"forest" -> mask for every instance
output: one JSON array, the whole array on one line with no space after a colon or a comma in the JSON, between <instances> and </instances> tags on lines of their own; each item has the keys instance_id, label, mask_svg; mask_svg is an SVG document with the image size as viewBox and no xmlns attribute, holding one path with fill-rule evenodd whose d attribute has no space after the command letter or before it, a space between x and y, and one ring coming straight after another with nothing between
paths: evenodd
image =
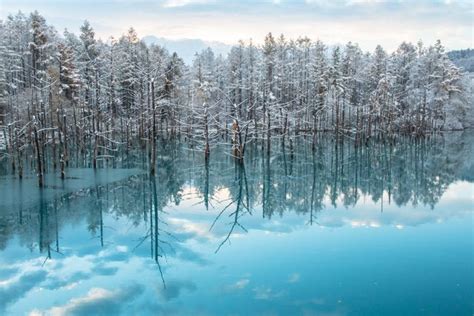
<instances>
[{"instance_id":1,"label":"forest","mask_svg":"<svg viewBox=\"0 0 474 316\"><path fill-rule=\"evenodd\" d=\"M321 135L330 135L337 142L349 141L356 146L365 146L375 139L396 143L398 134L420 139L438 131L459 130L470 127L472 116L472 91L468 76L449 59L440 41L428 46L403 42L393 53L388 53L379 45L373 53L365 52L354 42L332 47L305 37L292 40L269 33L260 46L250 41L240 41L227 56L216 56L210 48L196 54L192 65L186 65L178 55L156 45L147 46L132 27L121 38L98 39L92 26L85 20L78 36L66 30L61 34L36 11L28 15L19 12L0 22L0 142L4 143L1 159L8 159L14 172L21 178L28 164L38 173L39 187L43 186L43 175L49 170L58 170L63 179L72 156L87 161L89 167L96 168L114 163L134 150L147 152L150 175L156 174L158 140L178 139L187 142L207 159L218 145L228 145L230 155L243 163L247 144L257 144L269 154L276 139L293 148L296 138L303 137L316 151Z\"/></svg>"},{"instance_id":2,"label":"forest","mask_svg":"<svg viewBox=\"0 0 474 316\"><path fill-rule=\"evenodd\" d=\"M467 48L469 49L457 50L456 50L448 52L448 57L459 67L471 73L474 72L474 49L473 49Z\"/></svg>"}]
</instances>

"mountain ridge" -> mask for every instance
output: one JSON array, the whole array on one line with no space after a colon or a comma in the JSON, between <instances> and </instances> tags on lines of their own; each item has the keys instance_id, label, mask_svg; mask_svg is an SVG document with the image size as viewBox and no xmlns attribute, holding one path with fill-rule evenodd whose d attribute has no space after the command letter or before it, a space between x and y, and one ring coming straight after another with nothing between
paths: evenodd
<instances>
[{"instance_id":1,"label":"mountain ridge","mask_svg":"<svg viewBox=\"0 0 474 316\"><path fill-rule=\"evenodd\" d=\"M165 48L171 53L175 52L183 59L185 63L191 65L195 54L196 53L206 49L209 47L212 49L216 56L221 55L224 57L229 53L233 45L229 45L221 42L215 41L205 41L201 39L169 39L152 35L147 35L141 39L148 45L154 44L161 46Z\"/></svg>"}]
</instances>

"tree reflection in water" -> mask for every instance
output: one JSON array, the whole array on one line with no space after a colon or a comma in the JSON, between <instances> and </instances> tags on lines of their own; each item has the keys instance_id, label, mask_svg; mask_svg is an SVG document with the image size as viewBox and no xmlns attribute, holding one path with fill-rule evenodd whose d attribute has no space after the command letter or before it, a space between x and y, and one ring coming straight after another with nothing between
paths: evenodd
<instances>
[{"instance_id":1,"label":"tree reflection in water","mask_svg":"<svg viewBox=\"0 0 474 316\"><path fill-rule=\"evenodd\" d=\"M306 215L308 224L318 223L318 215L327 206L352 208L364 197L380 204L380 211L386 204L407 205L427 205L433 209L450 184L458 180L473 181L472 136L465 133L449 133L422 139L399 138L393 145L374 140L369 146L356 146L351 142L336 142L330 138L322 136L318 141L316 148L312 151L311 140L296 139L292 145L279 142L272 145L272 153L268 154L257 144L248 146L245 164L239 164L229 154L229 148L224 147L214 150L208 162L194 152L189 144L185 143L161 141L159 145L156 176L152 178L145 174L136 175L122 181L104 184L64 194L54 199L41 198L39 204L33 207L19 207L0 214L0 250L5 248L8 240L17 235L22 243L31 249L37 249L46 256L46 261L54 253L61 255L61 228L65 225L82 223L85 219L90 234L98 239L101 247L107 244L107 229L114 229L104 224L104 213L129 220L136 226L142 223L148 223L148 232L137 241L137 248L149 241L151 256L158 266L162 280L165 285L161 261L167 254L175 251L172 243L179 241L165 219L168 214L164 209L191 199L203 204L206 211L214 210L216 215L208 226L209 232L225 225L227 232L218 243L216 253L231 239L236 230L247 231L241 221L244 216L254 216L260 211L264 220L270 219L276 215L283 216L286 211ZM122 165L146 168L147 160L146 153L133 153L127 160L121 161ZM2 166L4 171L8 173L8 167Z\"/></svg>"}]
</instances>

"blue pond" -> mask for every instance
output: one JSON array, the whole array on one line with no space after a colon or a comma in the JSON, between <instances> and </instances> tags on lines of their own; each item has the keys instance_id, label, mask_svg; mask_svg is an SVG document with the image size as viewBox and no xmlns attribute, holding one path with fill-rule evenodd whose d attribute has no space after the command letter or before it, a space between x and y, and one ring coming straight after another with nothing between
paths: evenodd
<instances>
[{"instance_id":1,"label":"blue pond","mask_svg":"<svg viewBox=\"0 0 474 316\"><path fill-rule=\"evenodd\" d=\"M213 148L210 159L206 164L202 154L184 143L164 142L160 145L156 178L148 177L146 170L146 154L134 153L135 157L108 169L71 168L64 182L51 170L43 190L37 189L33 173L20 182L4 166L0 184L0 315L356 315L473 315L474 263L473 223L474 185L473 140L470 135L453 133L418 141L403 139L392 145L378 142L362 147L322 139L314 152L303 140L292 145L275 144L269 156L259 146L249 147L245 164L236 164L226 147Z\"/></svg>"}]
</instances>

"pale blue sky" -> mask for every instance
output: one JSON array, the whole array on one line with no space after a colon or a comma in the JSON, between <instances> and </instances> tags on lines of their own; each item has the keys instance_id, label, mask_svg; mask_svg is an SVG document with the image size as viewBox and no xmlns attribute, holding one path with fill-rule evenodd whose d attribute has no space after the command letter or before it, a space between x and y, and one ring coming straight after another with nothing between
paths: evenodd
<instances>
[{"instance_id":1,"label":"pale blue sky","mask_svg":"<svg viewBox=\"0 0 474 316\"><path fill-rule=\"evenodd\" d=\"M135 27L140 36L153 35L174 39L185 38L199 38L205 40L213 40L231 44L243 39L253 38L255 42L260 42L266 33L271 31L276 34L283 33L288 37L295 38L301 35L305 35L315 40L319 38L329 44L342 43L349 41L358 42L364 50L373 50L377 44L382 44L387 50L393 50L404 40L415 42L420 39L430 44L440 38L448 49L473 47L473 6L470 0L422 0L418 1L402 0L385 1L381 0L338 0L334 1L312 0L245 0L241 1L197 0L108 0L104 1L82 0L0 0L0 18L4 18L10 13L14 13L18 11L29 12L36 9L46 17L47 21L61 31L66 28L76 33L83 19L88 19L95 29L99 37L104 38L121 35L131 26Z\"/></svg>"}]
</instances>

